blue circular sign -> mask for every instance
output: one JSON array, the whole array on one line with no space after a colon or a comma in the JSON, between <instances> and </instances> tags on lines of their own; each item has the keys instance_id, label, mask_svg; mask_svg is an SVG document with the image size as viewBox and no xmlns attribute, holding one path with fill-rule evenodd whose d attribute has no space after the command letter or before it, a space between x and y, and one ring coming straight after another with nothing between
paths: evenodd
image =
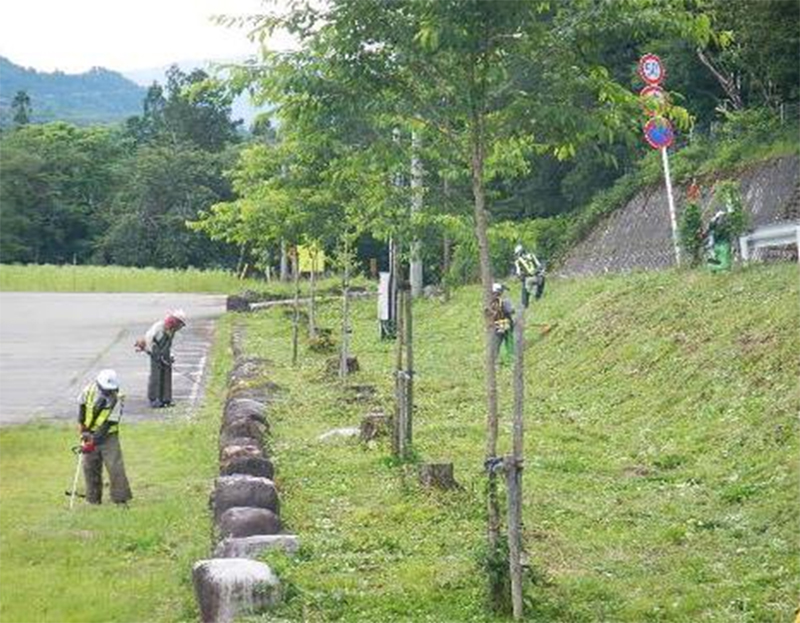
<instances>
[{"instance_id":1,"label":"blue circular sign","mask_svg":"<svg viewBox=\"0 0 800 623\"><path fill-rule=\"evenodd\" d=\"M659 149L668 147L674 142L674 132L671 124L669 120L663 117L654 117L647 122L644 127L645 140L655 149Z\"/></svg>"}]
</instances>

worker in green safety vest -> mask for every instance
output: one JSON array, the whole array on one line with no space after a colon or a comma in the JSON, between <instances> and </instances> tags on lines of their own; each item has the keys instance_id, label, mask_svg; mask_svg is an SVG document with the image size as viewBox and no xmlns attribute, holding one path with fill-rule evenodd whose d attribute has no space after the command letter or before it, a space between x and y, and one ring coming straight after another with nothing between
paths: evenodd
<instances>
[{"instance_id":1,"label":"worker in green safety vest","mask_svg":"<svg viewBox=\"0 0 800 623\"><path fill-rule=\"evenodd\" d=\"M544 266L532 252L526 252L521 244L517 244L514 250L514 269L516 276L520 279L522 287L522 301L523 307L528 308L531 295L536 299L540 299L543 293L545 284L545 270Z\"/></svg>"},{"instance_id":2,"label":"worker in green safety vest","mask_svg":"<svg viewBox=\"0 0 800 623\"><path fill-rule=\"evenodd\" d=\"M119 383L116 372L110 369L101 371L94 380L84 388L79 397L79 411L78 420L81 436L81 445L80 450L83 455L83 468L86 487L86 500L92 504L100 504L102 500L102 468L104 464L109 474L111 500L117 504L125 504L133 497L125 471L121 446L119 440L119 424L122 413L122 400L119 394Z\"/></svg>"}]
</instances>

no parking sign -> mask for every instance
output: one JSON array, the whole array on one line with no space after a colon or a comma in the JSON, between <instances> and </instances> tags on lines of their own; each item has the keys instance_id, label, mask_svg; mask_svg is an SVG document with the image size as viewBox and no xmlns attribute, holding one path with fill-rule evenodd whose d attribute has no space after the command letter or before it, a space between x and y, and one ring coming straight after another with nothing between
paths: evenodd
<instances>
[{"instance_id":1,"label":"no parking sign","mask_svg":"<svg viewBox=\"0 0 800 623\"><path fill-rule=\"evenodd\" d=\"M663 117L653 117L644 125L644 132L645 138L649 145L655 149L660 149L668 147L674 142L674 132L671 124L669 120Z\"/></svg>"}]
</instances>

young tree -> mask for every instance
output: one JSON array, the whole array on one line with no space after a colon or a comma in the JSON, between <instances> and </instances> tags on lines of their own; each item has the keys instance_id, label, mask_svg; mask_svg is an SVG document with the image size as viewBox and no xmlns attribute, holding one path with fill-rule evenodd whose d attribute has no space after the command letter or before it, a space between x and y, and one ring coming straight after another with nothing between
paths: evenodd
<instances>
[{"instance_id":1,"label":"young tree","mask_svg":"<svg viewBox=\"0 0 800 623\"><path fill-rule=\"evenodd\" d=\"M12 101L11 107L13 115L12 119L16 127L21 127L30 123L31 114L32 110L30 97L26 91L20 90L15 95Z\"/></svg>"}]
</instances>

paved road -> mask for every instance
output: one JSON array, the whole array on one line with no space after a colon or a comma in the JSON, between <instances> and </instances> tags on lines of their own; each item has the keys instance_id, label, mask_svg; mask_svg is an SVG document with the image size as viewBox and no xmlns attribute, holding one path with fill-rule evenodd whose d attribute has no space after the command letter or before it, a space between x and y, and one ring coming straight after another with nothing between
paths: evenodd
<instances>
[{"instance_id":1,"label":"paved road","mask_svg":"<svg viewBox=\"0 0 800 623\"><path fill-rule=\"evenodd\" d=\"M225 297L221 295L97 293L44 293L0 292L0 424L22 423L34 419L74 419L76 415L76 398L82 387L103 368L115 368L126 396L125 421L190 414L202 391L207 353L212 339L215 319L225 310ZM149 360L145 354L134 352L133 341L144 334L151 324L173 308L182 308L187 312L188 324L176 337L172 347L176 362L173 368L173 397L177 406L171 409L152 410L147 406L146 391Z\"/></svg>"}]
</instances>

